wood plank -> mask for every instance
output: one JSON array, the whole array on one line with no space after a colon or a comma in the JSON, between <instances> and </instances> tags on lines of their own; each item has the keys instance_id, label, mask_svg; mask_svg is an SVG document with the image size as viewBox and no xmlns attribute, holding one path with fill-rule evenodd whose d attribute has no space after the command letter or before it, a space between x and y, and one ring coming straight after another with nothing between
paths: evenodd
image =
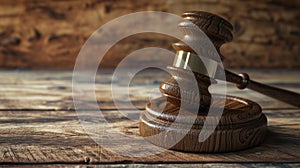
<instances>
[{"instance_id":1,"label":"wood plank","mask_svg":"<svg viewBox=\"0 0 300 168\"><path fill-rule=\"evenodd\" d=\"M29 109L34 110L74 110L74 107L72 97L72 71L0 71L0 109L4 110L8 109L15 110ZM166 74L155 71L147 71L143 74L141 74L134 79L134 83L130 88L131 100L136 107L141 109L145 107L146 102L151 98L158 96L157 91L152 93L153 89L158 89L159 83L165 79L166 79ZM284 70L264 71L244 70L245 72L249 72L252 78L272 85L292 90L296 92L300 92L299 70L294 70L288 71ZM229 83L227 90L228 94L250 99L259 103L264 109L277 108L294 108L294 107L247 89L243 90L239 90ZM116 109L112 99L110 83L111 77L111 71L107 71L97 76L96 92L98 101L101 109ZM115 90L120 90L120 95L118 99L121 103L123 108L127 108L130 101L123 98L125 95L123 91L128 88L122 84L122 78L120 84L116 84ZM83 102L89 109L90 98L83 96ZM220 92L222 88L217 85L214 87L216 92ZM277 79L279 75L281 79Z\"/></svg>"},{"instance_id":2,"label":"wood plank","mask_svg":"<svg viewBox=\"0 0 300 168\"><path fill-rule=\"evenodd\" d=\"M274 168L285 167L291 168L289 167L299 167L300 165L299 163L201 163L203 164L195 163L189 163L177 164L179 163L171 164L157 164L149 163L151 164L137 163L131 163L123 164L117 163L115 164L26 164L16 165L12 164L6 165L1 165L4 167L14 168L23 167L30 167L28 168L35 167L43 168L54 167L64 168L79 167L95 167L93 168L102 167L118 167L139 168L154 168L158 167L175 168L187 167L196 168L200 168L198 167L205 168L215 167L222 168L247 168L252 167L261 168L270 167Z\"/></svg>"},{"instance_id":3,"label":"wood plank","mask_svg":"<svg viewBox=\"0 0 300 168\"><path fill-rule=\"evenodd\" d=\"M80 123L74 111L0 111L0 162L5 163L88 163L92 164L122 162L159 163L164 162L169 163L175 161L181 163L206 162L272 162L300 162L300 124L299 119L300 113L299 109L291 109L289 110L270 110L266 112L269 120L269 130L267 139L261 146L241 151L230 153L208 154L185 153L167 150L165 151L158 147L152 145L144 146L139 145L140 141L135 140L138 136L138 121L129 120L122 114L118 111L107 111L103 112L106 120L109 124L103 123L94 124L98 114L93 111L86 111L85 120L89 121L85 128L96 129L105 144L100 146L91 139ZM145 157L137 157L133 155L125 155L130 151L136 151L141 152L135 154L146 154L150 151L159 151L159 153ZM139 115L139 111L132 111L128 110L126 115ZM115 136L114 132L118 132L126 136Z\"/></svg>"},{"instance_id":4,"label":"wood plank","mask_svg":"<svg viewBox=\"0 0 300 168\"><path fill-rule=\"evenodd\" d=\"M264 108L263 112L267 115L269 123L269 131L267 139L261 146L247 150L232 153L212 154L195 154L172 151L164 151L160 148L152 145L141 147L138 141L130 139L138 137L138 121L130 121L126 117L137 119L141 111L127 108L129 101L120 99L123 103L122 108L117 111L112 99L109 86L110 74L102 74L97 77L98 81L96 89L101 108L106 120L110 123L108 129L104 122L97 131L104 131L108 137L102 136L103 140L112 142L109 147L95 143L82 127L77 117L72 100L71 83L72 71L23 71L19 72L5 71L0 71L0 139L0 162L9 164L20 163L24 164L43 163L82 163L96 164L122 162L139 163L173 163L174 161L182 163L219 162L274 162L299 162L300 141L299 109L274 100L248 90L241 91L232 86L228 86L228 93L257 101ZM138 108L143 109L149 97L147 90L157 87L159 81L165 79L165 75L151 71L136 79L131 89L131 99ZM250 74L265 82L300 92L299 79L299 71L285 71L281 72L275 71L266 72L260 71L250 71ZM95 122L98 116L92 108L91 108L84 113L88 123L87 128L97 129ZM133 149L141 154L155 150L163 152L147 157L122 156L120 150L126 153ZM119 132L128 137L115 138L110 132ZM126 89L125 85L119 83L116 88L120 91ZM89 96L87 96L82 103L89 104ZM278 75L284 77L278 80Z\"/></svg>"}]
</instances>

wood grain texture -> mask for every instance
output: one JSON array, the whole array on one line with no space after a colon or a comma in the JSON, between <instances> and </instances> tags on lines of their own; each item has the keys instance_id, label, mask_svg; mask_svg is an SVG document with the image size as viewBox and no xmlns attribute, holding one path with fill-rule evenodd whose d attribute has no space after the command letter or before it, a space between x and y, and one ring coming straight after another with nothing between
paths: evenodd
<instances>
[{"instance_id":1,"label":"wood grain texture","mask_svg":"<svg viewBox=\"0 0 300 168\"><path fill-rule=\"evenodd\" d=\"M130 163L124 164L119 163L117 164L90 164L86 165L82 164L83 165L73 164L41 164L35 165L37 164L18 165L14 164L6 165L2 165L2 167L17 168L22 167L29 168L33 167L44 168L54 167L53 166L60 168L69 168L73 167L86 168L111 167L115 168L119 167L138 168L154 168L158 167L175 168L187 167L196 168L200 168L198 167L205 168L215 167L222 168L246 168L255 167L259 168L272 167L276 168L285 167L291 168L294 167L299 167L300 165L299 163L206 163L202 164L192 163L177 164L179 163L173 164L162 164L156 163L158 164L152 163L153 164L134 163Z\"/></svg>"},{"instance_id":2,"label":"wood grain texture","mask_svg":"<svg viewBox=\"0 0 300 168\"><path fill-rule=\"evenodd\" d=\"M76 113L72 107L72 98L65 95L71 96L71 80L72 72L66 71L0 71L1 98L0 123L0 163L9 164L8 167L18 164L26 164L30 167L36 163L43 164L37 166L57 165L68 166L64 164L89 164L94 165L108 163L126 163L138 163L146 166L150 164L168 164L179 163L178 168L183 164L193 163L197 166L207 166L214 165L222 167L228 167L235 166L239 167L272 165L277 166L299 166L295 164L286 164L292 162L299 162L300 140L300 127L299 123L300 113L299 109L274 100L249 90L239 91L233 85L228 85L228 93L257 101L263 108L263 113L268 117L268 131L266 140L261 146L237 152L217 154L201 154L167 151L142 158L123 156L115 151L121 150L126 151L133 148L129 144L134 143L125 139L115 139L111 137L105 140L113 139L115 143L112 148L105 148L95 143L83 128L78 119ZM104 110L104 114L110 124L106 132L119 132L131 137L135 137L139 134L138 122L127 119L123 112L132 116L139 116L141 111L134 109L126 109L126 103L121 111L115 109L108 89L109 73L98 75L99 82L96 87L104 103L100 105ZM263 82L300 92L299 71L270 71L244 70L254 77ZM153 87L158 88L160 81L164 80L166 76L161 73L145 72L143 76L135 77L132 91L136 96L133 100L141 103L137 106L142 108L148 100L147 90ZM95 117L94 109L86 110L87 120L92 122ZM138 146L133 146L138 151L144 151L148 148ZM151 145L147 147L158 151L162 149ZM50 98L54 100L51 104L46 100ZM125 85L119 84L120 89L124 89ZM219 164L214 162L225 162L229 164Z\"/></svg>"},{"instance_id":3,"label":"wood grain texture","mask_svg":"<svg viewBox=\"0 0 300 168\"><path fill-rule=\"evenodd\" d=\"M159 98L147 103L146 110L141 114L139 130L140 128L140 134L153 143L159 146L175 150L182 151L200 153L209 153L232 152L257 146L262 143L265 138L267 127L267 120L264 114L261 113L261 107L257 104L249 100L235 97L216 95L212 95L213 97L211 108L215 113L223 107L221 102L225 101L224 113L220 117L216 114L209 117L207 115L207 111L180 110L178 106L171 103L163 98ZM215 129L205 141L200 142L200 132L205 131L204 135L209 134L209 130L215 127ZM218 125L215 123L219 120Z\"/></svg>"},{"instance_id":4,"label":"wood grain texture","mask_svg":"<svg viewBox=\"0 0 300 168\"><path fill-rule=\"evenodd\" d=\"M77 55L81 47L87 38L98 28L113 19L132 12L145 11L149 10L170 12L179 15L186 11L195 10L201 10L215 13L224 17L233 23L235 40L233 42L222 47L222 51L227 58L224 63L226 67L300 67L299 46L299 24L297 21L300 13L299 8L299 2L295 0L291 1L282 0L260 1L250 1L236 0L228 2L227 0L200 0L166 1L154 0L150 2L129 0L106 1L90 0L80 1L76 0L72 1L67 1L63 0L57 1L33 1L19 0L15 1L5 0L0 1L0 64L1 68L37 68L42 69L47 68L68 69L72 69ZM177 41L176 39L150 34L132 36L121 41L108 52L105 61L104 67L115 67L120 60L128 54L138 49L149 46L156 46L164 48L171 49L171 44ZM100 45L105 45L108 43L104 40Z\"/></svg>"},{"instance_id":5,"label":"wood grain texture","mask_svg":"<svg viewBox=\"0 0 300 168\"><path fill-rule=\"evenodd\" d=\"M72 99L72 72L68 71L0 71L0 83L1 87L0 108L2 110L22 110L26 109L39 110L74 110L74 107ZM161 96L152 92L152 89L158 89L160 83L168 77L168 75L164 73L155 71L155 73L150 71L146 72L136 76L130 90L132 96L131 99L138 108L144 108L150 97L155 98ZM236 70L236 72L246 72L256 80L268 84L297 92L300 93L299 71L297 70L292 71L280 70L262 70L258 71L247 69L243 70ZM249 99L258 102L264 108L270 109L283 108L293 108L293 106L277 101L248 89L242 90L237 89L234 85L227 84L227 93L231 95ZM98 102L102 103L101 108L106 109L112 109L116 108L112 101L110 83L112 73L108 71L107 73L98 74L96 81L97 81L96 90L99 96L97 96ZM216 93L222 93L218 84L213 86ZM120 84L115 84L120 90L124 89L124 85L122 85L122 79L120 79ZM126 108L126 104L128 101L124 100L124 108Z\"/></svg>"},{"instance_id":6,"label":"wood grain texture","mask_svg":"<svg viewBox=\"0 0 300 168\"><path fill-rule=\"evenodd\" d=\"M299 162L299 154L300 146L299 141L300 137L299 132L299 118L295 117L299 115L299 110L292 110L286 113L282 112L280 116L275 116L279 111L271 112L266 114L270 119L268 136L266 140L261 146L247 150L232 153L212 154L197 154L169 151L143 158L138 158L126 156L122 156L122 153L115 153L115 151L122 151L126 152L126 145L133 143L125 139L113 139L115 148L104 148L95 143L86 133L82 128L78 120L75 112L51 111L33 111L1 112L1 135L0 139L1 145L0 149L2 154L1 163L37 163L35 162L62 163L100 163L125 162L125 161L134 162L229 162ZM117 111L111 111L105 115L109 119L111 126L106 131L114 130L125 134L134 137L138 135L138 122L131 121L125 118ZM136 151L145 151L146 146L134 146ZM89 118L93 118L93 113L89 113ZM140 115L138 111L131 112ZM155 146L151 145L149 147L153 148ZM156 150L161 150L158 146Z\"/></svg>"}]
</instances>

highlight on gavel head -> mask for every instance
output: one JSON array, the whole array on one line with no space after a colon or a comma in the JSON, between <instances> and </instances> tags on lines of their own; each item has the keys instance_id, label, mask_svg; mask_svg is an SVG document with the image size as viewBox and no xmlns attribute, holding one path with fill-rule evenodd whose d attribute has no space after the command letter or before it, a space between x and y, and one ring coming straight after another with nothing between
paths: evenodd
<instances>
[{"instance_id":1,"label":"highlight on gavel head","mask_svg":"<svg viewBox=\"0 0 300 168\"><path fill-rule=\"evenodd\" d=\"M183 33L183 37L182 41L173 44L173 47L176 51L176 55L172 66L168 66L168 70L173 74L171 78L161 83L160 90L170 103L171 102L176 105L180 105L180 101L185 101L191 104L200 104L199 111L205 111L210 107L211 101L211 95L208 90L208 88L215 80L208 76L212 76L217 72L218 63L224 59L220 52L220 46L226 42L230 42L233 38L232 34L233 26L226 20L216 15L206 12L196 11L182 13L183 21L179 23L178 27ZM191 88L187 87L183 88L179 88L178 82L183 82L188 83L187 78L185 78L187 71L192 71L194 74L197 81L198 88L200 95L200 101L190 99L188 97L195 97L195 88ZM201 57L206 59L203 61L192 48L201 48L208 51L206 42L210 40L217 54L202 54ZM180 94L180 90L190 96L183 98ZM204 38L200 33L195 33L200 30L206 35ZM189 44L195 45L192 47ZM190 100L181 100L183 99L188 99Z\"/></svg>"}]
</instances>

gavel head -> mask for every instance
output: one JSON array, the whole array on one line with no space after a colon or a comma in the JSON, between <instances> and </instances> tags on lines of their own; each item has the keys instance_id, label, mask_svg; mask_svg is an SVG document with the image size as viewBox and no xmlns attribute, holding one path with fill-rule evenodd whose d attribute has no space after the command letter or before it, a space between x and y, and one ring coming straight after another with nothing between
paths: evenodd
<instances>
[{"instance_id":1,"label":"gavel head","mask_svg":"<svg viewBox=\"0 0 300 168\"><path fill-rule=\"evenodd\" d=\"M177 51L174 61L173 66L167 67L173 76L160 84L160 90L167 99L170 102L180 107L181 100L187 102L193 105L199 105L199 112L207 112L207 110L210 106L211 102L211 95L208 90L208 87L216 81L208 76L208 74L215 73L217 64L206 65L192 48L195 48L195 46L191 47L187 44L196 44L197 47L202 47L206 45L204 40L196 32L200 30L205 33L214 46L218 54L217 55L200 55L202 56L216 62L220 61L219 56L221 60L225 58L220 54L220 46L226 42L231 41L233 37L232 34L233 27L228 21L216 15L206 12L196 11L182 13L183 21L178 25L184 34L184 37L182 41L173 44L173 48ZM196 93L194 88L188 87L190 82L187 76L189 76L187 71L192 71L197 82L198 90ZM178 83L186 83L184 88L179 87ZM179 93L185 93L190 96L182 97ZM199 100L192 98L196 96L199 92Z\"/></svg>"}]
</instances>

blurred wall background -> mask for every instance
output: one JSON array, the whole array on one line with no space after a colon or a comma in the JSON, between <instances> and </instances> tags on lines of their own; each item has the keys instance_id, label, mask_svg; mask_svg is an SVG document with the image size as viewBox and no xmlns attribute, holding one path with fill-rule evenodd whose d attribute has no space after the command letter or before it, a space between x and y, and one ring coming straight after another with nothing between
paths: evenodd
<instances>
[{"instance_id":1,"label":"blurred wall background","mask_svg":"<svg viewBox=\"0 0 300 168\"><path fill-rule=\"evenodd\" d=\"M225 67L236 68L300 68L300 0L259 0L255 1L235 0L168 0L164 1L158 0L88 0L84 1L70 0L57 0L53 1L47 0L17 0L13 1L9 0L0 0L0 68L57 69L72 69L74 65L77 54L87 38L98 28L102 25L117 17L137 11L154 10L168 12L180 15L182 12L192 10L202 10L218 14L229 20L234 25L234 41L222 47L222 52L226 59L224 61ZM153 46L162 47L172 50L171 43L178 41L167 36L148 34L140 34L122 40L107 53L105 58L110 61L103 62L103 66L108 68L115 67L122 58L128 54L140 48Z\"/></svg>"}]
</instances>

